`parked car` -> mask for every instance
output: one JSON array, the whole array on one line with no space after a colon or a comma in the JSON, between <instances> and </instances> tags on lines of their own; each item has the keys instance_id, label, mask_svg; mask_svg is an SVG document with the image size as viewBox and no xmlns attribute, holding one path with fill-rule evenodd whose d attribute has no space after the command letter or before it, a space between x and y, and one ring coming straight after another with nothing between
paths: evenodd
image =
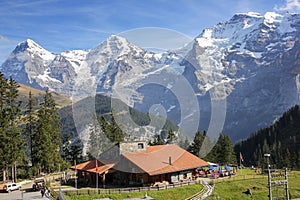
<instances>
[{"instance_id":1,"label":"parked car","mask_svg":"<svg viewBox=\"0 0 300 200\"><path fill-rule=\"evenodd\" d=\"M14 190L20 190L21 189L21 185L16 183L6 183L3 188L4 191L9 192L13 191Z\"/></svg>"},{"instance_id":2,"label":"parked car","mask_svg":"<svg viewBox=\"0 0 300 200\"><path fill-rule=\"evenodd\" d=\"M32 188L34 191L39 190L45 186L44 178L37 178L34 182L32 186Z\"/></svg>"}]
</instances>

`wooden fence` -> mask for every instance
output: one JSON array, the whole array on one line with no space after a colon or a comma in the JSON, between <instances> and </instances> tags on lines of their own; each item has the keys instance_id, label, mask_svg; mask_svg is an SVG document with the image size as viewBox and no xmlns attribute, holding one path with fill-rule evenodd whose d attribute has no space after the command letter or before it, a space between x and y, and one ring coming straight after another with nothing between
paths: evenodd
<instances>
[{"instance_id":1,"label":"wooden fence","mask_svg":"<svg viewBox=\"0 0 300 200\"><path fill-rule=\"evenodd\" d=\"M252 175L246 174L244 175L240 175L228 177L224 177L215 179L211 179L209 182L212 184L223 182L234 181L246 180L251 179L266 179L267 181L267 174L258 174ZM289 177L294 176L296 176L297 175L293 172L289 172L288 175Z\"/></svg>"},{"instance_id":2,"label":"wooden fence","mask_svg":"<svg viewBox=\"0 0 300 200\"><path fill-rule=\"evenodd\" d=\"M69 195L73 195L92 194L111 194L128 193L133 192L152 191L164 190L167 189L174 188L178 187L191 185L198 184L200 183L200 179L196 181L180 182L172 184L164 185L159 185L151 187L139 187L119 188L111 188L107 189L101 188L95 189L97 188L93 188L73 189L69 189L61 190L64 194ZM54 193L57 193L53 195L58 196L58 192L59 191L54 191Z\"/></svg>"}]
</instances>

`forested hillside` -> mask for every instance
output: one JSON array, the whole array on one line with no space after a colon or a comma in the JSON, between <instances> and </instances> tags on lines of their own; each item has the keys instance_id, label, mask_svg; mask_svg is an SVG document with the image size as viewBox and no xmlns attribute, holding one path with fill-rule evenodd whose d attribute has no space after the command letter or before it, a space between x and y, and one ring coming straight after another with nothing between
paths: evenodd
<instances>
[{"instance_id":1,"label":"forested hillside","mask_svg":"<svg viewBox=\"0 0 300 200\"><path fill-rule=\"evenodd\" d=\"M293 168L300 168L300 147L299 149L300 141L300 108L298 104L285 113L271 126L267 128L264 128L250 135L247 139L240 142L235 145L235 151L238 156L240 151L243 156L244 161L244 165L250 165L261 166L264 162L264 153L270 153L271 157L270 162L278 168L286 167Z\"/></svg>"},{"instance_id":2,"label":"forested hillside","mask_svg":"<svg viewBox=\"0 0 300 200\"><path fill-rule=\"evenodd\" d=\"M89 105L94 105L96 114L98 119L101 119L102 115L106 116L110 116L113 108L111 104L112 98L98 94L97 94L95 98L90 97L82 100L78 102L72 106L68 106L61 109L59 111L62 123L62 134L69 134L73 137L77 137L78 133L78 130L83 130L86 124L91 124L92 120L88 117L91 109ZM140 126L147 126L150 122L150 114L140 112L132 108L127 106L126 104L119 100L114 100L118 102L118 107L122 108L121 110L129 109L130 116L135 123ZM178 127L174 123L167 119L166 122L160 134L165 135L167 131L171 129L177 131ZM80 120L75 125L73 117L73 110L76 106L76 114L81 116L77 116ZM160 120L165 120L158 116L153 116L152 120L157 121L158 124ZM122 111L117 112L122 114ZM155 126L155 122L152 124ZM129 132L125 134L130 134Z\"/></svg>"}]
</instances>

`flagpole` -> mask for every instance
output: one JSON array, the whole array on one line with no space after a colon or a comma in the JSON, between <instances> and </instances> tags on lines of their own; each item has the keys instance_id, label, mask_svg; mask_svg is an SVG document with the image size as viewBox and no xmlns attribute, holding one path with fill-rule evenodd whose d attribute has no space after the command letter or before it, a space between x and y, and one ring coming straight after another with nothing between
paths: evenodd
<instances>
[{"instance_id":1,"label":"flagpole","mask_svg":"<svg viewBox=\"0 0 300 200\"><path fill-rule=\"evenodd\" d=\"M96 188L98 192L98 172L96 172Z\"/></svg>"},{"instance_id":2,"label":"flagpole","mask_svg":"<svg viewBox=\"0 0 300 200\"><path fill-rule=\"evenodd\" d=\"M76 160L74 160L75 166L75 189L77 189L77 175L76 164Z\"/></svg>"},{"instance_id":3,"label":"flagpole","mask_svg":"<svg viewBox=\"0 0 300 200\"><path fill-rule=\"evenodd\" d=\"M98 193L98 175L99 177L98 170L98 164L96 159L96 188Z\"/></svg>"}]
</instances>

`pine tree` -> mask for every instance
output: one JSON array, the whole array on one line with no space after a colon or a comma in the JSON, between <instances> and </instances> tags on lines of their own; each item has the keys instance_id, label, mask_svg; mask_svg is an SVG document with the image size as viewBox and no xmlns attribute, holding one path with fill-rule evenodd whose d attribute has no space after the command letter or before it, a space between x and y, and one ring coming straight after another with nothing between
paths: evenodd
<instances>
[{"instance_id":1,"label":"pine tree","mask_svg":"<svg viewBox=\"0 0 300 200\"><path fill-rule=\"evenodd\" d=\"M83 161L82 154L82 149L80 145L72 145L71 148L71 157L73 161L76 161L76 163L79 163Z\"/></svg>"},{"instance_id":2,"label":"pine tree","mask_svg":"<svg viewBox=\"0 0 300 200\"><path fill-rule=\"evenodd\" d=\"M88 144L88 155L94 159L98 158L98 157L102 151L101 150L101 143L100 132L102 131L96 115L95 115L91 124L90 129L90 134Z\"/></svg>"},{"instance_id":3,"label":"pine tree","mask_svg":"<svg viewBox=\"0 0 300 200\"><path fill-rule=\"evenodd\" d=\"M101 117L101 121L100 123L101 129L107 138L112 142L114 141L114 138L112 134L110 129L110 125L107 119L103 114Z\"/></svg>"},{"instance_id":4,"label":"pine tree","mask_svg":"<svg viewBox=\"0 0 300 200\"><path fill-rule=\"evenodd\" d=\"M283 161L284 167L286 167L290 168L291 167L291 163L290 156L291 158L290 152L288 148L287 149L286 147Z\"/></svg>"},{"instance_id":5,"label":"pine tree","mask_svg":"<svg viewBox=\"0 0 300 200\"><path fill-rule=\"evenodd\" d=\"M33 164L39 171L50 172L58 168L62 160L60 154L62 146L61 133L61 125L59 116L57 112L57 108L53 98L51 94L47 89L45 94L43 102L41 103L41 107L38 111L37 118L38 116L37 125L37 131L35 135L34 141L33 154L32 159L33 157Z\"/></svg>"},{"instance_id":6,"label":"pine tree","mask_svg":"<svg viewBox=\"0 0 300 200\"><path fill-rule=\"evenodd\" d=\"M203 158L211 151L213 147L213 143L210 138L208 134L207 136L207 133L204 129L203 135L204 139L202 143L202 145L200 151L200 155L198 155L202 158Z\"/></svg>"},{"instance_id":7,"label":"pine tree","mask_svg":"<svg viewBox=\"0 0 300 200\"><path fill-rule=\"evenodd\" d=\"M220 134L217 142L215 145L205 158L205 160L207 160L213 162L218 163L222 165L233 163L236 163L236 160L232 143L228 135Z\"/></svg>"},{"instance_id":8,"label":"pine tree","mask_svg":"<svg viewBox=\"0 0 300 200\"><path fill-rule=\"evenodd\" d=\"M150 146L161 145L163 144L162 138L160 134L158 134L154 136L154 139L152 143L150 140L149 144Z\"/></svg>"},{"instance_id":9,"label":"pine tree","mask_svg":"<svg viewBox=\"0 0 300 200\"><path fill-rule=\"evenodd\" d=\"M24 143L24 139L22 136L21 128L18 126L20 126L21 106L21 101L17 100L18 96L18 92L17 88L19 87L18 83L13 80L11 76L8 82L7 99L7 106L9 121L9 125L7 130L7 134L10 139L9 144L11 152L10 156L11 158L12 171L14 171L15 167L17 161L20 161L23 157L24 159L24 149L23 151ZM16 172L12 173L14 174L13 180L16 181Z\"/></svg>"},{"instance_id":10,"label":"pine tree","mask_svg":"<svg viewBox=\"0 0 300 200\"><path fill-rule=\"evenodd\" d=\"M28 139L27 144L27 146L26 146L28 150L29 151L28 156L30 159L31 164L32 162L33 145L33 141L35 136L36 131L36 127L37 117L34 108L37 104L33 98L32 95L31 91L29 92L28 101L26 105L25 116L25 130L24 130L26 138Z\"/></svg>"},{"instance_id":11,"label":"pine tree","mask_svg":"<svg viewBox=\"0 0 300 200\"><path fill-rule=\"evenodd\" d=\"M111 143L115 143L122 142L124 141L125 135L122 130L118 125L112 113L109 117L109 121L103 116L101 116L101 128L103 132L106 136L111 142Z\"/></svg>"},{"instance_id":12,"label":"pine tree","mask_svg":"<svg viewBox=\"0 0 300 200\"><path fill-rule=\"evenodd\" d=\"M297 153L297 157L296 166L300 166L300 148Z\"/></svg>"},{"instance_id":13,"label":"pine tree","mask_svg":"<svg viewBox=\"0 0 300 200\"><path fill-rule=\"evenodd\" d=\"M158 134L156 140L156 145L163 145L163 141L160 134Z\"/></svg>"},{"instance_id":14,"label":"pine tree","mask_svg":"<svg viewBox=\"0 0 300 200\"><path fill-rule=\"evenodd\" d=\"M8 87L8 84L7 79L5 79L3 74L0 71L0 139L1 137L0 144L0 164L2 171L3 181L6 181L8 168L8 163L7 161L9 160L7 152L7 146L9 139L7 136L6 131L8 124L8 119L6 113L6 91Z\"/></svg>"},{"instance_id":15,"label":"pine tree","mask_svg":"<svg viewBox=\"0 0 300 200\"><path fill-rule=\"evenodd\" d=\"M234 151L233 145L229 136L227 135L223 135L223 142L222 140L223 150L224 155L223 158L223 162L221 163L225 164L229 164L236 163L236 157Z\"/></svg>"},{"instance_id":16,"label":"pine tree","mask_svg":"<svg viewBox=\"0 0 300 200\"><path fill-rule=\"evenodd\" d=\"M0 73L0 138L1 136L0 145L1 152L0 157L0 165L2 169L3 175L3 180L5 181L7 174L8 168L12 167L13 180L17 180L14 172L15 166L17 161L21 161L24 156L23 151L24 142L23 138L21 134L20 124L21 106L21 102L17 100L18 96L18 89L19 85L11 78L8 80L4 78L3 74Z\"/></svg>"},{"instance_id":17,"label":"pine tree","mask_svg":"<svg viewBox=\"0 0 300 200\"><path fill-rule=\"evenodd\" d=\"M171 144L176 142L177 138L173 130L171 128L168 132L167 139L167 144Z\"/></svg>"},{"instance_id":18,"label":"pine tree","mask_svg":"<svg viewBox=\"0 0 300 200\"><path fill-rule=\"evenodd\" d=\"M182 148L186 150L188 150L190 145L190 142L187 136L184 141L182 140L180 140L178 145Z\"/></svg>"},{"instance_id":19,"label":"pine tree","mask_svg":"<svg viewBox=\"0 0 300 200\"><path fill-rule=\"evenodd\" d=\"M71 154L71 137L70 133L67 133L64 138L63 140L62 155L63 159L68 162L70 163L74 163L73 162Z\"/></svg>"},{"instance_id":20,"label":"pine tree","mask_svg":"<svg viewBox=\"0 0 300 200\"><path fill-rule=\"evenodd\" d=\"M115 118L114 115L111 115L110 119L109 128L113 138L113 142L117 143L119 142L123 142L125 137L125 135L117 123Z\"/></svg>"},{"instance_id":21,"label":"pine tree","mask_svg":"<svg viewBox=\"0 0 300 200\"><path fill-rule=\"evenodd\" d=\"M197 131L194 137L194 139L189 149L187 150L190 152L195 155L199 157L200 155L200 150L202 146L203 140L204 142L204 136L199 132L201 131Z\"/></svg>"}]
</instances>

